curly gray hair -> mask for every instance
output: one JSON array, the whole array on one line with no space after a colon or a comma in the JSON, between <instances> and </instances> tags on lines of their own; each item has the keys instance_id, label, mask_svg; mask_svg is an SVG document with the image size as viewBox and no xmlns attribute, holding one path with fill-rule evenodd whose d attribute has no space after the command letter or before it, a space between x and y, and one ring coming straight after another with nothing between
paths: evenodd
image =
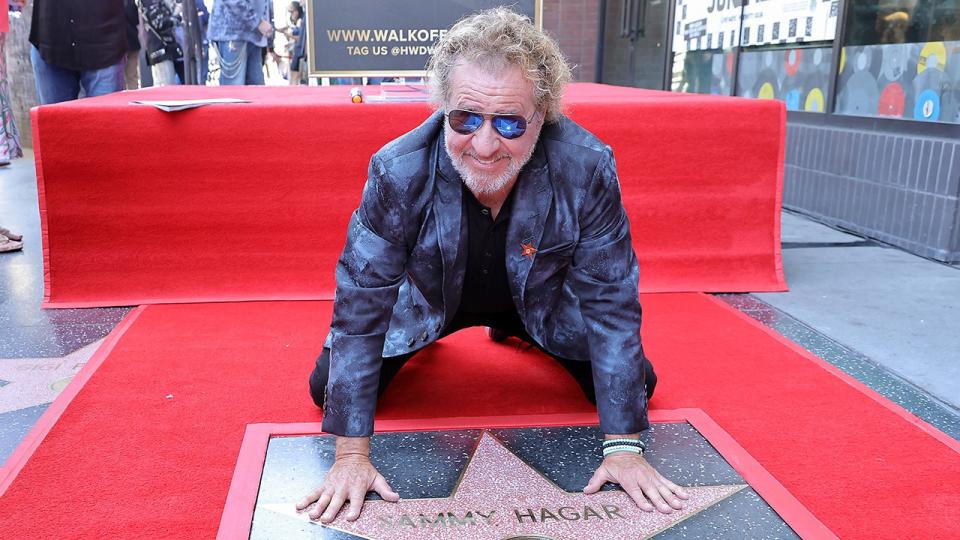
<instances>
[{"instance_id":1,"label":"curly gray hair","mask_svg":"<svg viewBox=\"0 0 960 540\"><path fill-rule=\"evenodd\" d=\"M518 65L534 85L536 108L545 110L544 117L547 122L557 122L561 113L561 98L564 86L571 80L570 68L555 41L526 17L504 7L497 7L466 16L449 29L437 43L427 66L430 77L431 96L435 105L442 108L449 97L451 71L458 60L464 59L492 68L513 65Z\"/></svg>"}]
</instances>

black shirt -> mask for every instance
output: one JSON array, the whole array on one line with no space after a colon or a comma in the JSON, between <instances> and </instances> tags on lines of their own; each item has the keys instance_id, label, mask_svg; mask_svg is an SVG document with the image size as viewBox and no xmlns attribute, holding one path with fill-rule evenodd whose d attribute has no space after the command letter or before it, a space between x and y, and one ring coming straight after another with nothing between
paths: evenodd
<instances>
[{"instance_id":1,"label":"black shirt","mask_svg":"<svg viewBox=\"0 0 960 540\"><path fill-rule=\"evenodd\" d=\"M510 220L513 192L508 197L494 221L490 209L482 205L465 185L463 191L463 212L467 222L467 263L460 307L459 311L471 314L483 314L515 312L506 270L506 235Z\"/></svg>"},{"instance_id":2,"label":"black shirt","mask_svg":"<svg viewBox=\"0 0 960 540\"><path fill-rule=\"evenodd\" d=\"M123 0L35 0L29 41L36 47L45 62L61 68L78 71L97 70L116 64L127 52L127 31Z\"/></svg>"}]
</instances>

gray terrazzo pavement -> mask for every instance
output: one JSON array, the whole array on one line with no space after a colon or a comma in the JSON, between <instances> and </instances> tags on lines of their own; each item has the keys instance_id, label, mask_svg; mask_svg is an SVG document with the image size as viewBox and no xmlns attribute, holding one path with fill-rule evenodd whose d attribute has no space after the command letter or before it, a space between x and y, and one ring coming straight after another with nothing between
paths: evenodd
<instances>
[{"instance_id":1,"label":"gray terrazzo pavement","mask_svg":"<svg viewBox=\"0 0 960 540\"><path fill-rule=\"evenodd\" d=\"M960 269L929 261L893 248L867 246L846 248L832 247L783 249L784 266L790 293L759 293L754 296L794 317L817 331L859 352L950 404L960 407Z\"/></svg>"},{"instance_id":2,"label":"gray terrazzo pavement","mask_svg":"<svg viewBox=\"0 0 960 540\"><path fill-rule=\"evenodd\" d=\"M0 413L0 462L5 462L46 410L50 404L43 404L4 413Z\"/></svg>"}]
</instances>

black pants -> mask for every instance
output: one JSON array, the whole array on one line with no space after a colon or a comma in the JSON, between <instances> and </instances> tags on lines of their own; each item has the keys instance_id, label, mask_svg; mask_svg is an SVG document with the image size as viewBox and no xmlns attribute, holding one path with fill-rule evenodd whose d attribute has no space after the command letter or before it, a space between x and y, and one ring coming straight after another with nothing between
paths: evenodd
<instances>
[{"instance_id":1,"label":"black pants","mask_svg":"<svg viewBox=\"0 0 960 540\"><path fill-rule=\"evenodd\" d=\"M561 358L542 349L526 332L518 315L512 312L510 313L482 314L458 313L441 334L440 338L462 329L477 326L490 327L504 332L536 347L558 362L571 374L590 401L596 405L596 397L593 384L591 363L587 361L578 361ZM330 349L324 348L309 379L310 393L315 404L319 407L323 406L326 385L329 377L330 359ZM383 358L379 381L378 396L382 395L390 383L406 362L412 358L418 351L403 355ZM657 382L657 378L650 360L644 362L646 392L648 399L652 396Z\"/></svg>"}]
</instances>

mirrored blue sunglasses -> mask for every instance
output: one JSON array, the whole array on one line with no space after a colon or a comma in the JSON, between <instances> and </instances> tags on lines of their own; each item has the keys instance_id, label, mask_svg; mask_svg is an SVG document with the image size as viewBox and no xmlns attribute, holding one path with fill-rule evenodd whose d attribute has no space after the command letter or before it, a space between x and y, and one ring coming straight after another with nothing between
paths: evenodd
<instances>
[{"instance_id":1,"label":"mirrored blue sunglasses","mask_svg":"<svg viewBox=\"0 0 960 540\"><path fill-rule=\"evenodd\" d=\"M451 128L458 133L466 135L476 132L483 124L486 118L490 118L493 127L499 135L506 139L516 139L525 133L528 123L533 121L536 116L536 112L529 120L520 115L504 114L493 114L455 109L448 111L445 115Z\"/></svg>"}]
</instances>

